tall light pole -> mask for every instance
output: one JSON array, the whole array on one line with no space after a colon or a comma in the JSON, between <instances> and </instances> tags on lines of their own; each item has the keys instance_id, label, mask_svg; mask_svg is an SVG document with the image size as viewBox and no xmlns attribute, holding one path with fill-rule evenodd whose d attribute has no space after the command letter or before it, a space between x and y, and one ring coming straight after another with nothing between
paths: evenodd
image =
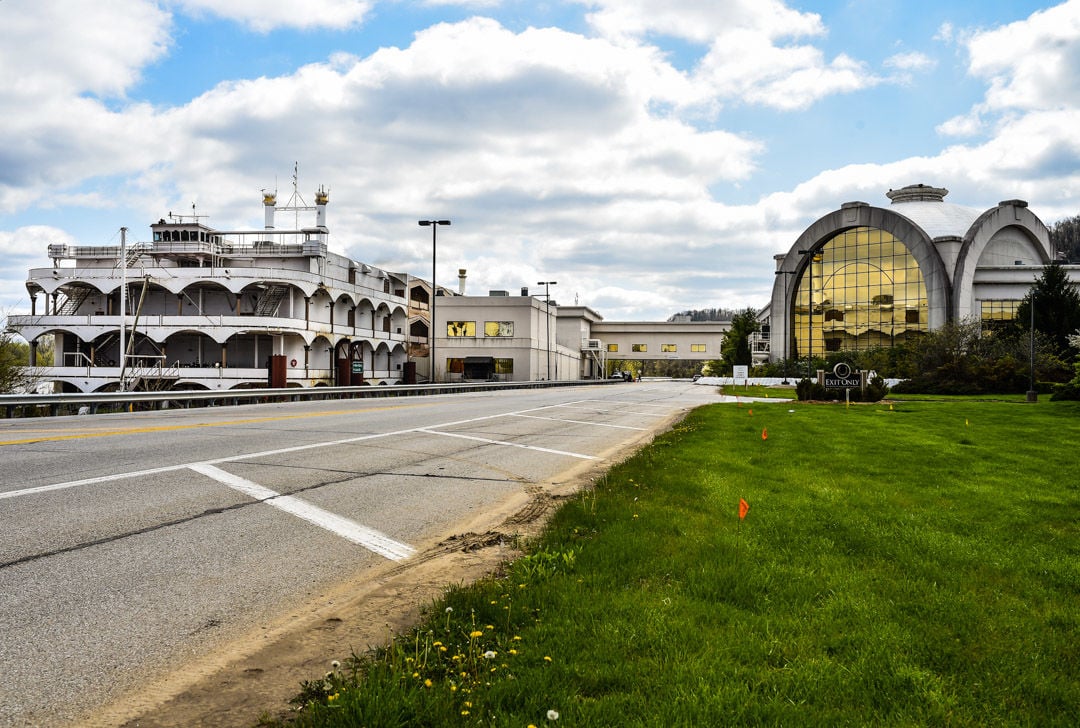
<instances>
[{"instance_id":1,"label":"tall light pole","mask_svg":"<svg viewBox=\"0 0 1080 728\"><path fill-rule=\"evenodd\" d=\"M545 286L546 316L547 322L546 326L547 332L547 378L551 380L551 340L550 317L550 300L549 285L557 285L557 281L540 281L536 284Z\"/></svg>"},{"instance_id":2,"label":"tall light pole","mask_svg":"<svg viewBox=\"0 0 1080 728\"><path fill-rule=\"evenodd\" d=\"M1029 389L1025 396L1028 402L1037 402L1037 393L1034 384L1035 344L1035 288L1033 287L1030 293L1030 302L1029 300L1030 314L1029 351Z\"/></svg>"},{"instance_id":3,"label":"tall light pole","mask_svg":"<svg viewBox=\"0 0 1080 728\"><path fill-rule=\"evenodd\" d=\"M437 286L436 281L436 234L438 226L451 224L451 220L419 220L418 225L432 228L432 267L430 313L429 340L430 379L433 384L436 380L436 333L435 329L436 323L435 315Z\"/></svg>"}]
</instances>

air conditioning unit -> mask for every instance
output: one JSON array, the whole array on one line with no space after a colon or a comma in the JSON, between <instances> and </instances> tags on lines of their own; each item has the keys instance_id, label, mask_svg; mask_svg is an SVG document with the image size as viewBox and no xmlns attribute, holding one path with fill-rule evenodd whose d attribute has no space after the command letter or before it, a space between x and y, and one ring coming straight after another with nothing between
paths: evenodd
<instances>
[{"instance_id":1,"label":"air conditioning unit","mask_svg":"<svg viewBox=\"0 0 1080 728\"><path fill-rule=\"evenodd\" d=\"M587 339L585 348L588 350L599 350L602 348L602 344L601 340L597 339Z\"/></svg>"}]
</instances>

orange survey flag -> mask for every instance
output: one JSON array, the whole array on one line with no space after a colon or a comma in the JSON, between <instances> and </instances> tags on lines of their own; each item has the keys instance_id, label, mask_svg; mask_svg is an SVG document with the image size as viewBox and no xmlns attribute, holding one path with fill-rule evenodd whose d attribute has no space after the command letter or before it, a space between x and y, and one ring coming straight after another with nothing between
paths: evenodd
<instances>
[{"instance_id":1,"label":"orange survey flag","mask_svg":"<svg viewBox=\"0 0 1080 728\"><path fill-rule=\"evenodd\" d=\"M746 516L750 507L748 502L744 499L740 498L739 505L739 516L740 520L745 519Z\"/></svg>"},{"instance_id":2,"label":"orange survey flag","mask_svg":"<svg viewBox=\"0 0 1080 728\"><path fill-rule=\"evenodd\" d=\"M762 440L767 440L767 428L763 428L762 435Z\"/></svg>"},{"instance_id":3,"label":"orange survey flag","mask_svg":"<svg viewBox=\"0 0 1080 728\"><path fill-rule=\"evenodd\" d=\"M751 417L753 413L751 408L748 412Z\"/></svg>"}]
</instances>

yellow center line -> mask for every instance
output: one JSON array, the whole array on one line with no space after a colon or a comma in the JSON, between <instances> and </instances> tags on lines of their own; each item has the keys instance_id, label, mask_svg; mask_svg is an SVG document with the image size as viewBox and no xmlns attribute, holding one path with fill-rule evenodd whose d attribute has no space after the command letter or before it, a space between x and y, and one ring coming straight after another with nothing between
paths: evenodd
<instances>
[{"instance_id":1,"label":"yellow center line","mask_svg":"<svg viewBox=\"0 0 1080 728\"><path fill-rule=\"evenodd\" d=\"M364 408L359 410L319 412L295 415L289 415L211 422L143 427L135 427L59 435L45 435L13 440L0 441L0 446L4 446L81 439L184 430L211 427L234 426L319 417L347 415L432 405L426 404L403 404L389 406ZM56 432L55 429L45 432Z\"/></svg>"}]
</instances>

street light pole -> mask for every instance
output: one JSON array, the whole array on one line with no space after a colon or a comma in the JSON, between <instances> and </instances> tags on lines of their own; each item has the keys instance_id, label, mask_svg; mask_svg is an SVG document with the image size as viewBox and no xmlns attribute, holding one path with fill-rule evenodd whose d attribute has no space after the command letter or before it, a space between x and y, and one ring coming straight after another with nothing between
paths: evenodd
<instances>
[{"instance_id":1,"label":"street light pole","mask_svg":"<svg viewBox=\"0 0 1080 728\"><path fill-rule=\"evenodd\" d=\"M1030 314L1029 351L1029 389L1026 395L1027 402L1037 402L1037 392L1034 385L1035 342L1035 289L1032 287L1029 300Z\"/></svg>"},{"instance_id":2,"label":"street light pole","mask_svg":"<svg viewBox=\"0 0 1080 728\"><path fill-rule=\"evenodd\" d=\"M539 281L536 285L543 285L545 289L546 315L547 347L547 379L551 381L551 337L550 314L550 299L549 286L558 284L556 281Z\"/></svg>"},{"instance_id":3,"label":"street light pole","mask_svg":"<svg viewBox=\"0 0 1080 728\"><path fill-rule=\"evenodd\" d=\"M436 232L439 225L451 225L451 220L419 220L418 225L432 228L432 269L431 290L430 311L429 342L430 378L432 383L436 382L436 334L435 327L436 321L435 317L437 288L436 279Z\"/></svg>"}]
</instances>

